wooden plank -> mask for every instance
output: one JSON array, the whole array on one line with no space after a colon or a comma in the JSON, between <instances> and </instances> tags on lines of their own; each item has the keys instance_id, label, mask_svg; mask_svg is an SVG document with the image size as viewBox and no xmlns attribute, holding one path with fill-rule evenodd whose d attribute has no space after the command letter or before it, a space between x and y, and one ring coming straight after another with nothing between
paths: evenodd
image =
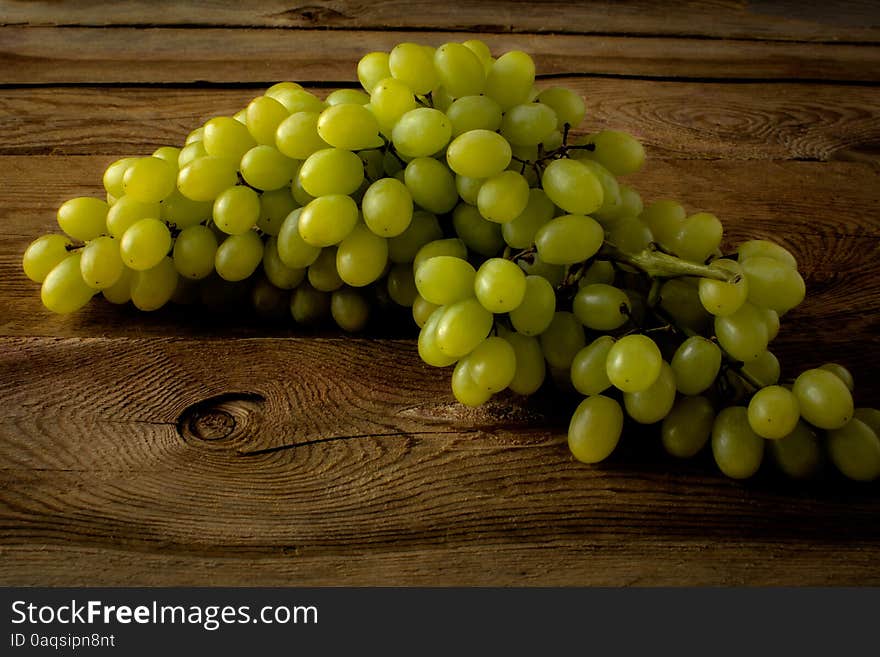
<instances>
[{"instance_id":1,"label":"wooden plank","mask_svg":"<svg viewBox=\"0 0 880 657\"><path fill-rule=\"evenodd\" d=\"M588 104L588 116L581 131L613 128L626 130L644 139L651 158L795 159L819 159L875 157L880 140L880 86L850 86L844 94L836 85L702 82L666 82L604 78L563 78L544 81L541 86L564 85L584 96ZM260 86L241 88L179 88L163 89L127 87L11 88L0 99L1 154L96 154L117 155L149 152L160 144L181 144L187 133L212 116L235 113L263 90ZM322 96L330 90L317 88L313 91Z\"/></svg>"},{"instance_id":2,"label":"wooden plank","mask_svg":"<svg viewBox=\"0 0 880 657\"><path fill-rule=\"evenodd\" d=\"M387 50L402 41L417 41L437 45L450 40L464 40L472 35L459 32L420 33L385 31L347 31L330 33L325 30L217 29L147 28L44 28L0 27L0 84L14 85L96 83L262 83L287 79L303 82L356 81L355 69L358 59L371 50ZM484 36L494 53L521 48L534 56L540 75L584 74L662 78L829 80L848 82L877 82L880 78L880 48L843 44L817 44L674 38L642 38L566 35L494 34Z\"/></svg>"},{"instance_id":3,"label":"wooden plank","mask_svg":"<svg viewBox=\"0 0 880 657\"><path fill-rule=\"evenodd\" d=\"M85 26L162 25L322 28L327 29L417 29L486 32L554 32L558 33L693 36L724 38L865 42L880 42L880 16L876 3L868 0L841 4L799 3L783 0L744 3L695 0L677 3L674 12L662 4L640 0L621 2L602 1L585 3L550 0L523 3L494 0L475 2L455 1L440 3L423 0L381 0L365 3L340 0L316 0L298 5L282 0L271 0L255 5L216 0L210 3L173 0L124 0L111 3L95 2L58 3L42 1L20 2L1 0L0 13L4 24Z\"/></svg>"},{"instance_id":4,"label":"wooden plank","mask_svg":"<svg viewBox=\"0 0 880 657\"><path fill-rule=\"evenodd\" d=\"M564 418L556 395L526 407L515 399L504 399L476 411L452 403L447 380L418 362L412 342L273 339L221 341L158 339L78 339L1 338L0 343L0 460L1 583L206 583L267 582L325 584L452 583L639 584L672 583L877 584L880 546L877 497L862 487L833 483L800 486L768 475L745 485L719 477L704 461L678 463L658 455L656 441L642 432L628 432L614 460L594 468L572 462L560 434ZM300 447L248 456L246 452L292 442ZM50 555L64 562L43 571ZM165 565L147 576L144 564Z\"/></svg>"}]
</instances>

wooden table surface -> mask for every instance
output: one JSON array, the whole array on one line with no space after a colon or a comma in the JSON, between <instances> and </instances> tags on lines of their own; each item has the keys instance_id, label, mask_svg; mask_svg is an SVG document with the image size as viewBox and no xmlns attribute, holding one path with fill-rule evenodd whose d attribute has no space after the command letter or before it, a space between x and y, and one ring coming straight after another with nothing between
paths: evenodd
<instances>
[{"instance_id":1,"label":"wooden table surface","mask_svg":"<svg viewBox=\"0 0 880 657\"><path fill-rule=\"evenodd\" d=\"M880 404L880 314L880 14L877 3L713 3L590 2L270 1L257 4L224 1L0 2L0 164L4 173L0 203L0 584L51 585L585 585L880 584L880 498L877 486L831 480L803 485L784 480L770 468L745 484L726 480L706 458L680 463L662 455L652 432L628 432L616 457L595 468L573 463L563 439L568 415L548 394L528 403L506 396L478 411L465 410L450 396L448 374L421 364L411 339L304 334L292 326L171 309L147 315L97 302L73 317L56 317L41 308L38 288L20 272L20 256L30 239L55 227L55 208L69 196L101 194L102 168L119 156L148 154L161 144L179 144L189 131L213 115L232 113L276 80L293 79L321 92L353 84L358 57L408 39L436 44L480 35L496 53L515 48L531 52L543 79L577 88L588 100L588 128L615 127L636 133L647 145L649 164L629 181L648 198L679 197L689 209L714 211L725 224L728 244L752 237L773 237L796 254L807 282L808 300L786 319L775 347L787 375L831 359L851 366L861 405Z\"/></svg>"}]
</instances>

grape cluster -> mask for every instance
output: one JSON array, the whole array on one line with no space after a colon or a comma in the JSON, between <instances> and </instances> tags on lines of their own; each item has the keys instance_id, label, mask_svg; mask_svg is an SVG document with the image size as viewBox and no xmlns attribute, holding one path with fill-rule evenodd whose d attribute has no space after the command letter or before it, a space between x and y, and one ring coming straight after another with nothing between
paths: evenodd
<instances>
[{"instance_id":1,"label":"grape cluster","mask_svg":"<svg viewBox=\"0 0 880 657\"><path fill-rule=\"evenodd\" d=\"M322 100L293 82L277 83L235 115L214 117L188 135L183 148L161 147L149 157L118 159L103 174L107 198L73 198L57 210L61 234L43 235L29 246L22 261L26 275L40 284L43 305L59 314L77 311L99 292L109 301L151 311L173 301L220 305L245 284L257 311L290 313L296 322L309 325L330 317L345 331L362 330L377 297L412 310L421 358L431 366L452 367L451 390L459 402L476 407L507 388L520 396L535 393L547 378L584 396L572 415L567 440L575 459L591 464L607 458L618 445L625 421L659 426L663 448L675 457L693 457L708 444L721 471L736 479L754 475L768 450L782 471L795 478L817 474L826 456L848 478L868 481L880 476L880 410L853 407L851 374L838 364L807 370L790 382L780 381L780 365L768 347L780 329L780 318L804 300L805 286L791 252L766 240L746 241L732 253L722 253L723 224L710 212L689 213L675 200L658 200L645 206L638 192L618 179L640 170L646 155L639 141L622 131L577 132L587 112L582 97L562 86L535 87L535 64L528 54L514 50L495 58L480 40L431 47L408 42L363 56L356 69L363 90L339 89Z\"/></svg>"}]
</instances>

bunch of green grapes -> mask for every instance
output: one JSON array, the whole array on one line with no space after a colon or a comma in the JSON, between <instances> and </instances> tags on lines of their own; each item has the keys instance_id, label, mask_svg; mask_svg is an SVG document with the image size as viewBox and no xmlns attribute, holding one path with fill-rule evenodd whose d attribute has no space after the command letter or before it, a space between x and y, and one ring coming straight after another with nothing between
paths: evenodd
<instances>
[{"instance_id":1,"label":"bunch of green grapes","mask_svg":"<svg viewBox=\"0 0 880 657\"><path fill-rule=\"evenodd\" d=\"M879 411L854 408L849 371L835 363L804 372L792 383L780 382L780 365L768 347L779 330L781 317L802 302L806 290L792 253L768 240L747 241L730 254L722 253L723 224L710 212L687 213L679 202L661 199L645 206L637 190L618 179L640 170L646 157L642 145L630 134L609 130L590 133L580 128L587 110L581 97L564 86L535 87L535 64L528 54L515 50L494 58L484 42L473 40L432 47L409 42L363 56L356 69L362 89L340 89L321 99L292 82L277 83L235 115L214 117L188 135L182 148L161 147L151 157L118 159L103 173L107 199L75 198L57 211L61 233L40 237L24 253L24 273L40 284L44 306L60 314L76 311L97 295L147 311L195 300L221 308L244 291L260 314L289 314L302 325L331 319L347 332L365 328L373 308L406 307L419 327L418 352L427 365L451 369L452 393L461 403L477 407L505 389L526 396L553 382L585 396L572 415L567 441L575 458L588 464L603 460L615 450L626 422L659 426L663 447L675 457L692 457L709 445L721 472L739 479L756 473L768 449L781 469L795 478L816 474L826 455L846 477L868 481L880 476Z\"/></svg>"}]
</instances>

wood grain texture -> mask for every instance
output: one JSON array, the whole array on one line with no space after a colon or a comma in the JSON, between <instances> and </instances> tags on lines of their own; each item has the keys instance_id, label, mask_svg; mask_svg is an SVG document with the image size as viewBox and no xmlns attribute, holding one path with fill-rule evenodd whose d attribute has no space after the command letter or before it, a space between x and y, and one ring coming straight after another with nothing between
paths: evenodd
<instances>
[{"instance_id":1,"label":"wood grain texture","mask_svg":"<svg viewBox=\"0 0 880 657\"><path fill-rule=\"evenodd\" d=\"M297 28L462 30L482 32L517 32L683 36L726 38L864 42L880 42L880 13L876 3L869 0L847 2L846 12L834 3L804 3L787 0L750 2L693 0L676 3L674 11L662 3L643 0L580 2L563 2L556 0L529 0L521 3L498 0L471 2L460 0L440 3L427 0L381 0L377 1L313 0L306 2L271 0L257 4L218 0L212 2L124 0L110 3L87 1L60 4L56 2L1 0L0 15L4 24L71 26L168 25L246 27L292 27Z\"/></svg>"}]
</instances>

